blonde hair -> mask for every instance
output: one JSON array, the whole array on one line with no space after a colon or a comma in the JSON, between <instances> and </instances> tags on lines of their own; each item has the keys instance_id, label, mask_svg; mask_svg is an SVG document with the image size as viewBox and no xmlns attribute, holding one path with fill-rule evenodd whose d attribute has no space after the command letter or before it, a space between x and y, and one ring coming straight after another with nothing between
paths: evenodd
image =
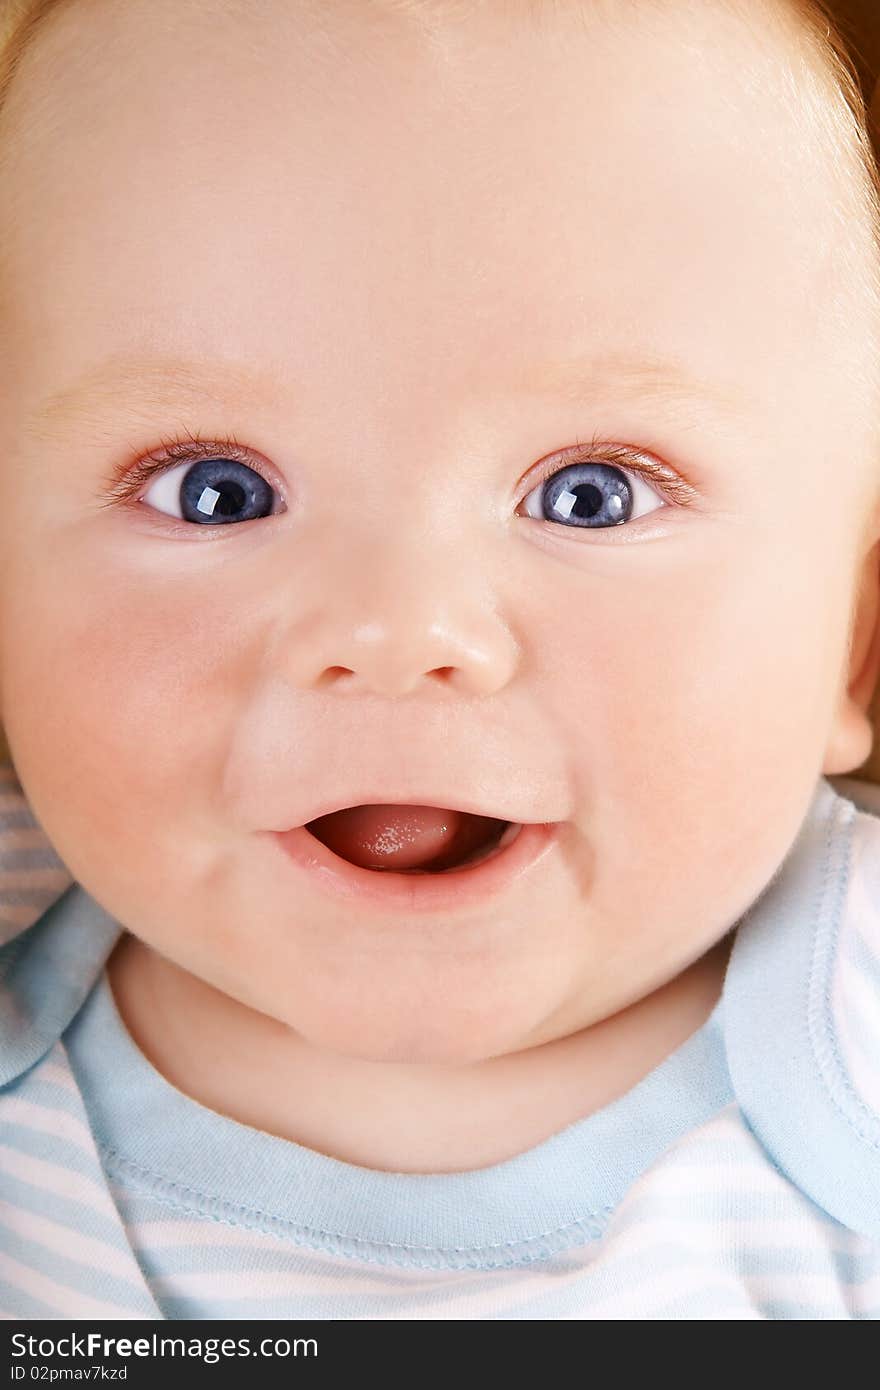
<instances>
[{"instance_id":1,"label":"blonde hair","mask_svg":"<svg viewBox=\"0 0 880 1390\"><path fill-rule=\"evenodd\" d=\"M797 19L809 51L818 59L816 67L829 78L823 112L842 155L856 156L863 210L873 232L876 254L870 272L869 290L878 306L878 336L876 347L880 355L880 158L880 120L873 123L850 48L839 24L832 0L780 0ZM47 17L64 5L85 0L0 0L0 118L16 75ZM870 708L877 737L869 761L852 774L880 783L880 682ZM374 0L400 10L429 14L434 9L442 9L446 0ZM0 762L10 760L10 753L0 724ZM880 440L880 419L876 424Z\"/></svg>"}]
</instances>

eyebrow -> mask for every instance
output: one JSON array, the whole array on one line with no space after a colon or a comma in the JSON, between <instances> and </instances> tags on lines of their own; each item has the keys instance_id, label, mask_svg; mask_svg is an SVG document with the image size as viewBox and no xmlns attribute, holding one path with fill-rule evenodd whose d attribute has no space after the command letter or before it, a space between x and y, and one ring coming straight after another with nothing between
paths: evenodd
<instances>
[{"instance_id":1,"label":"eyebrow","mask_svg":"<svg viewBox=\"0 0 880 1390\"><path fill-rule=\"evenodd\" d=\"M741 389L731 384L709 380L692 371L682 360L653 354L634 355L626 350L578 359L546 362L531 369L521 383L522 389L565 399L589 398L596 390L646 397L650 403L663 403L675 405L706 404L727 415L742 413L750 406Z\"/></svg>"},{"instance_id":2,"label":"eyebrow","mask_svg":"<svg viewBox=\"0 0 880 1390\"><path fill-rule=\"evenodd\" d=\"M105 358L67 386L44 399L28 418L27 429L38 436L50 435L70 419L117 405L159 410L170 403L227 405L231 393L251 398L277 398L290 387L279 370L259 369L239 359L144 357L122 353ZM741 413L749 404L732 386L698 377L681 360L649 354L637 356L622 350L593 356L545 362L528 366L512 386L517 393L550 397L576 403L607 394L644 397L650 405L709 405L725 415Z\"/></svg>"},{"instance_id":3,"label":"eyebrow","mask_svg":"<svg viewBox=\"0 0 880 1390\"><path fill-rule=\"evenodd\" d=\"M49 435L69 420L117 405L130 407L135 401L139 407L157 410L170 403L215 404L219 406L227 403L231 393L252 397L279 395L281 388L281 377L266 370L261 371L238 359L172 358L161 356L134 356L124 352L105 358L68 385L45 398L28 418L27 429L38 436Z\"/></svg>"}]
</instances>

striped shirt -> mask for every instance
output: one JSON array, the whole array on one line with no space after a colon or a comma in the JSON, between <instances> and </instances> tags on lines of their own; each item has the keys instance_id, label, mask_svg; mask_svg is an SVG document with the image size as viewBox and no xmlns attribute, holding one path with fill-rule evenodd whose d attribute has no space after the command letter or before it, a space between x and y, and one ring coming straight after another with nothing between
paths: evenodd
<instances>
[{"instance_id":1,"label":"striped shirt","mask_svg":"<svg viewBox=\"0 0 880 1390\"><path fill-rule=\"evenodd\" d=\"M0 1316L13 1319L290 1319L872 1319L880 1317L880 788L849 778L821 779L794 844L769 885L737 924L721 997L704 1025L625 1094L513 1159L483 1169L437 1175L388 1173L343 1162L221 1116L172 1087L136 1047L119 1017L104 969L122 927L71 878L36 821L11 768L0 785Z\"/></svg>"}]
</instances>

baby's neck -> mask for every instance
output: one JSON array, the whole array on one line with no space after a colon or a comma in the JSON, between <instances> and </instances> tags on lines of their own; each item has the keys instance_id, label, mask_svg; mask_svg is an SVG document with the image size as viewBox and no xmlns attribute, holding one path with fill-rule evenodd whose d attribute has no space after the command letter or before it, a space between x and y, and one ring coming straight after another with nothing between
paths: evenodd
<instances>
[{"instance_id":1,"label":"baby's neck","mask_svg":"<svg viewBox=\"0 0 880 1390\"><path fill-rule=\"evenodd\" d=\"M316 1049L288 1028L238 1002L176 966L131 935L124 933L107 966L118 1010L132 1038L149 1061L176 1088L202 1104L237 1121L350 1163L379 1170L417 1173L462 1171L496 1164L523 1152L624 1094L701 1026L718 1000L733 939L733 931L675 979L611 1017L567 1037L512 1054L465 1066L368 1062Z\"/></svg>"}]
</instances>

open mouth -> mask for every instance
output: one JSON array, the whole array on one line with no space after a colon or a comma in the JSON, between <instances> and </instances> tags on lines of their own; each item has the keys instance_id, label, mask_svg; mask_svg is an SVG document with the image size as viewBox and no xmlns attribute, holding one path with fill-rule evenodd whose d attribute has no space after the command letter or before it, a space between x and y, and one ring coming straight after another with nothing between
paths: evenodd
<instances>
[{"instance_id":1,"label":"open mouth","mask_svg":"<svg viewBox=\"0 0 880 1390\"><path fill-rule=\"evenodd\" d=\"M520 823L435 807L370 804L328 813L289 830L271 832L298 874L293 885L308 883L311 888L353 911L351 921L360 927L371 920L369 913L378 913L378 930L387 934L398 920L408 932L417 918L435 919L445 913L458 931L464 913L481 913L523 880L532 880L542 862L550 860L559 843L557 822Z\"/></svg>"},{"instance_id":2,"label":"open mouth","mask_svg":"<svg viewBox=\"0 0 880 1390\"><path fill-rule=\"evenodd\" d=\"M355 866L382 873L436 875L460 871L480 863L499 853L516 838L523 826L518 823L439 807L388 805L362 805L347 808L316 818L303 827L338 857Z\"/></svg>"}]
</instances>

